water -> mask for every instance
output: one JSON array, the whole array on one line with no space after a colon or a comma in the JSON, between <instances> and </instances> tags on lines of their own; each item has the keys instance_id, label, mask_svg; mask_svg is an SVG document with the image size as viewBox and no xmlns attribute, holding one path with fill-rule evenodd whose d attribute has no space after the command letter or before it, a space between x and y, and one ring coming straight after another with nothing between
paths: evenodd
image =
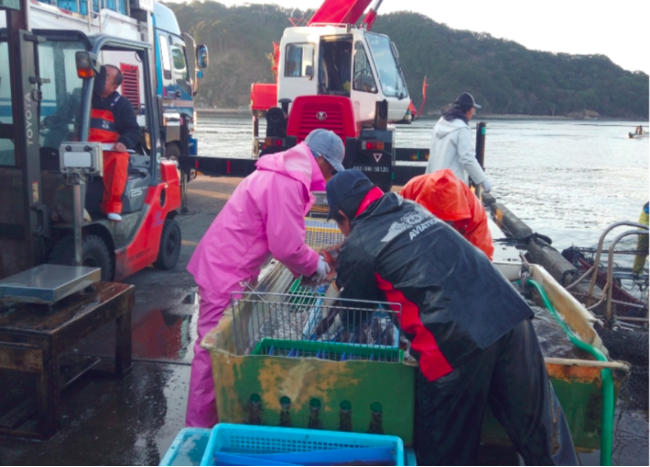
<instances>
[{"instance_id":1,"label":"water","mask_svg":"<svg viewBox=\"0 0 650 467\"><path fill-rule=\"evenodd\" d=\"M649 182L648 167L649 139L629 140L626 134L641 124L648 131L648 122L630 121L592 121L517 119L477 119L472 124L482 120L488 122L485 161L486 171L493 186L493 194L535 231L551 237L556 247L560 250L573 244L581 246L594 245L603 229L614 222L624 220L637 221L644 203L648 201ZM203 156L232 157L250 157L252 121L249 115L218 115L200 114L196 136L199 140L199 153ZM409 125L397 126L396 147L428 147L435 120L423 119ZM264 122L260 121L260 135L265 134Z\"/></svg>"}]
</instances>

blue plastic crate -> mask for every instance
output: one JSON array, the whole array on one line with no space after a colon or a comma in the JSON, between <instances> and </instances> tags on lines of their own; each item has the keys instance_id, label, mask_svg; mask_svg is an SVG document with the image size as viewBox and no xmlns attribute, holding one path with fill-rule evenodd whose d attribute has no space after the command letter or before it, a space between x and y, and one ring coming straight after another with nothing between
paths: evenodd
<instances>
[{"instance_id":1,"label":"blue plastic crate","mask_svg":"<svg viewBox=\"0 0 650 467\"><path fill-rule=\"evenodd\" d=\"M395 465L404 466L404 447L401 438L395 436L352 433L317 430L243 425L222 423L215 426L211 434L201 462L202 466L214 466L214 453L226 453L246 455L305 452L374 447L380 448L387 447L393 452ZM264 460L260 460L260 464L264 464Z\"/></svg>"},{"instance_id":2,"label":"blue plastic crate","mask_svg":"<svg viewBox=\"0 0 650 467\"><path fill-rule=\"evenodd\" d=\"M183 428L178 434L168 449L159 466L199 466L204 455L212 430L200 428Z\"/></svg>"}]
</instances>

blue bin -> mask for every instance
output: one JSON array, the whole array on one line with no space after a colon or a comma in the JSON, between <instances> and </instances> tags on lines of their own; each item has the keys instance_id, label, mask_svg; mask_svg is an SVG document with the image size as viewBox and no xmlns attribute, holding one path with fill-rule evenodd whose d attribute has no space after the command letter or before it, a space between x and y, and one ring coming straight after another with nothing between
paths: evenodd
<instances>
[{"instance_id":1,"label":"blue bin","mask_svg":"<svg viewBox=\"0 0 650 467\"><path fill-rule=\"evenodd\" d=\"M159 465L162 466L172 466L176 465L183 466L199 466L204 455L212 430L199 428L183 428L178 434L170 446Z\"/></svg>"},{"instance_id":2,"label":"blue bin","mask_svg":"<svg viewBox=\"0 0 650 467\"><path fill-rule=\"evenodd\" d=\"M214 456L218 453L238 454L243 456L250 455L285 453L292 453L337 450L348 450L358 448L389 448L394 456L394 465L404 466L404 447L401 438L395 436L352 433L292 428L285 428L221 423L214 427L211 434L201 462L202 466L214 466ZM265 465L263 457L258 464Z\"/></svg>"}]
</instances>

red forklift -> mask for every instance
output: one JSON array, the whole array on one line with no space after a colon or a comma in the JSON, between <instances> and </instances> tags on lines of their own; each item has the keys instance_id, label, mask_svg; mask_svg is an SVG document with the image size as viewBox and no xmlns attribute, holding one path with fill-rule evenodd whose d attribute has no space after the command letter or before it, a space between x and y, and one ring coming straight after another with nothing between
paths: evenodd
<instances>
[{"instance_id":1,"label":"red forklift","mask_svg":"<svg viewBox=\"0 0 650 467\"><path fill-rule=\"evenodd\" d=\"M12 11L3 29L0 19L0 200L0 279L43 263L78 265L101 268L101 279L119 281L150 265L165 269L174 268L180 252L181 236L179 225L174 219L181 202L178 172L174 163L164 158L164 128L162 124L162 100L156 95L155 76L151 42L107 36L103 34L87 35L77 30L29 30L26 24L19 27L11 22L14 15ZM122 223L111 222L98 210L103 190L100 159L95 170L67 171L62 153L66 148L91 154L92 143L84 144L88 139L93 88L102 75L100 57L108 64L123 65L125 61L135 67L140 79L140 103L133 104L142 130L140 141L130 155L129 174L123 197ZM147 10L138 11L139 2L132 2L131 17L139 18L143 37L152 30L151 15ZM0 8L9 8L19 0L0 0ZM149 2L141 2L143 9Z\"/></svg>"},{"instance_id":2,"label":"red forklift","mask_svg":"<svg viewBox=\"0 0 650 467\"><path fill-rule=\"evenodd\" d=\"M48 439L61 427L61 391L91 369L123 376L132 370L131 316L134 303L134 286L116 282L151 264L164 269L175 267L182 237L174 217L181 202L177 166L163 157L162 99L156 95L151 41L145 40L151 28L149 11L142 11L138 39L60 29L30 29L29 23L30 0L0 0L0 201L0 379L5 390L0 391L0 434ZM141 78L138 119L143 133L130 158L128 181L124 193L122 223L109 222L98 210L102 192L102 144L88 141L93 89L103 76L100 56L107 64L129 60ZM75 355L70 349L101 326L115 322L115 359ZM137 18L138 0L131 1L132 11ZM187 125L183 126L184 142L189 142Z\"/></svg>"}]
</instances>

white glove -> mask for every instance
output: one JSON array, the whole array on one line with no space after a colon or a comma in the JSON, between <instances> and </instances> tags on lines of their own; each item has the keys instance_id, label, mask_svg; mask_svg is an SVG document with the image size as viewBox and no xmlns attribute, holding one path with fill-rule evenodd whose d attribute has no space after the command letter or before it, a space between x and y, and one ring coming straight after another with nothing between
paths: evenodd
<instances>
[{"instance_id":1,"label":"white glove","mask_svg":"<svg viewBox=\"0 0 650 467\"><path fill-rule=\"evenodd\" d=\"M316 271L312 276L315 282L320 282L325 280L330 271L330 268L323 256L319 256L319 259Z\"/></svg>"},{"instance_id":2,"label":"white glove","mask_svg":"<svg viewBox=\"0 0 650 467\"><path fill-rule=\"evenodd\" d=\"M488 193L491 191L492 187L492 186L488 180L489 179L485 179L481 184L484 192Z\"/></svg>"}]
</instances>

